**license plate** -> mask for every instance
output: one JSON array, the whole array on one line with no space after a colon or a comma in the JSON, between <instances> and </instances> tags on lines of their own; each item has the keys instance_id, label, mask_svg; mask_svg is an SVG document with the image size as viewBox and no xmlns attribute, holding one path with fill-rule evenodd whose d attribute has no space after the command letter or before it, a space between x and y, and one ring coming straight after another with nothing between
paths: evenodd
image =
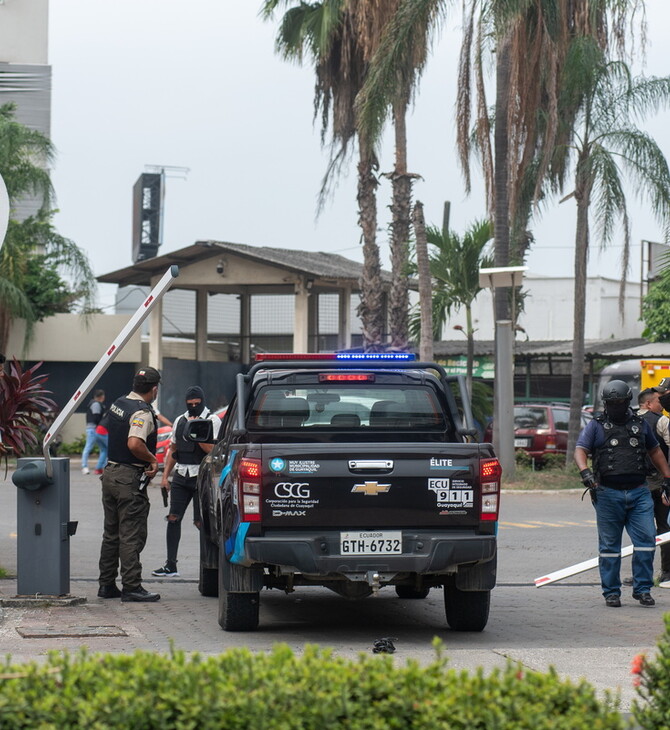
<instances>
[{"instance_id":1,"label":"license plate","mask_svg":"<svg viewBox=\"0 0 670 730\"><path fill-rule=\"evenodd\" d=\"M518 448L524 448L528 446L529 444L529 440L525 438L515 438L514 442L514 446Z\"/></svg>"},{"instance_id":2,"label":"license plate","mask_svg":"<svg viewBox=\"0 0 670 730\"><path fill-rule=\"evenodd\" d=\"M342 555L379 555L402 554L402 531L362 531L360 532L340 532L340 547Z\"/></svg>"}]
</instances>

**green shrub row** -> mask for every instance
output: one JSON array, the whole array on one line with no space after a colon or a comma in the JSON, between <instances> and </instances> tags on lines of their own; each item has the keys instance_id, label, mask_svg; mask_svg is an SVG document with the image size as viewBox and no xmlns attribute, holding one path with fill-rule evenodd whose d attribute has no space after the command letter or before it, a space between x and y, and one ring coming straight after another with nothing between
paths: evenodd
<instances>
[{"instance_id":1,"label":"green shrub row","mask_svg":"<svg viewBox=\"0 0 670 730\"><path fill-rule=\"evenodd\" d=\"M632 663L632 670L634 682L638 687L639 699L633 703L633 715L639 727L648 730L658 730L670 728L670 613L664 614L665 631L657 645L657 651L652 661L643 655L636 656Z\"/></svg>"},{"instance_id":2,"label":"green shrub row","mask_svg":"<svg viewBox=\"0 0 670 730\"><path fill-rule=\"evenodd\" d=\"M255 654L246 649L232 649L211 658L174 651L169 656L139 651L133 655L50 654L45 664L11 665L9 657L0 671L0 728L97 728L168 729L321 730L458 729L477 730L606 730L625 727L614 700L598 701L593 687L584 681L576 684L560 678L553 670L546 674L527 670L513 664L485 675L481 669L473 673L449 669L438 648L437 660L424 668L413 662L396 667L390 655L360 655L356 661L337 657L331 651L309 645L301 656L295 656L288 647L281 644L268 653Z\"/></svg>"}]
</instances>

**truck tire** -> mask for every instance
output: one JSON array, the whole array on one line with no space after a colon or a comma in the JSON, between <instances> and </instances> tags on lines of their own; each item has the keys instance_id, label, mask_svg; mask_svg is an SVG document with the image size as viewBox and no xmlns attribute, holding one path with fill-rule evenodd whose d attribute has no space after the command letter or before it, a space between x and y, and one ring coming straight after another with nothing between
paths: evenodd
<instances>
[{"instance_id":1,"label":"truck tire","mask_svg":"<svg viewBox=\"0 0 670 730\"><path fill-rule=\"evenodd\" d=\"M199 578L198 589L201 595L207 597L217 597L219 593L218 572L218 567L211 567L218 565L218 547L212 544L209 540L202 527L199 536L200 549L199 554Z\"/></svg>"},{"instance_id":2,"label":"truck tire","mask_svg":"<svg viewBox=\"0 0 670 730\"><path fill-rule=\"evenodd\" d=\"M201 559L200 563L199 578L199 583L198 587L201 595L207 597L216 597L219 595L218 576L218 569L205 567Z\"/></svg>"},{"instance_id":3,"label":"truck tire","mask_svg":"<svg viewBox=\"0 0 670 730\"><path fill-rule=\"evenodd\" d=\"M446 619L450 628L456 631L465 631L478 632L484 629L488 620L490 604L490 591L462 591L455 586L451 579L444 586L444 595Z\"/></svg>"},{"instance_id":4,"label":"truck tire","mask_svg":"<svg viewBox=\"0 0 670 730\"><path fill-rule=\"evenodd\" d=\"M410 586L397 585L395 588L398 597L402 599L424 599L429 595L430 588L423 588L418 590Z\"/></svg>"},{"instance_id":5,"label":"truck tire","mask_svg":"<svg viewBox=\"0 0 670 730\"><path fill-rule=\"evenodd\" d=\"M259 592L230 592L224 589L223 574L227 560L223 547L221 547L219 558L218 579L218 591L219 605L218 620L219 624L224 631L253 631L258 628L259 620Z\"/></svg>"}]
</instances>

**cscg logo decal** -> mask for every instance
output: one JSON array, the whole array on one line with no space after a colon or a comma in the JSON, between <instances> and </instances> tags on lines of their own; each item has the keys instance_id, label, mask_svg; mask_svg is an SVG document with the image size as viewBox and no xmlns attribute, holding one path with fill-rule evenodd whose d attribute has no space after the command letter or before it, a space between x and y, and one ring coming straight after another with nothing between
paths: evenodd
<instances>
[{"instance_id":1,"label":"cscg logo decal","mask_svg":"<svg viewBox=\"0 0 670 730\"><path fill-rule=\"evenodd\" d=\"M309 498L310 494L309 483L298 483L282 482L276 484L274 488L274 492L277 497L281 499L296 498Z\"/></svg>"}]
</instances>

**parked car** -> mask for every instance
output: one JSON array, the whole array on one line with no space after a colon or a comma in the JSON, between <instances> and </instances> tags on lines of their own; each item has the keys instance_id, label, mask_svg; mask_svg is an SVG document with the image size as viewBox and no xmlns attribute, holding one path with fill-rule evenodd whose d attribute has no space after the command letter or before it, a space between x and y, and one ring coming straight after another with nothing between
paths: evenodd
<instances>
[{"instance_id":1,"label":"parked car","mask_svg":"<svg viewBox=\"0 0 670 730\"><path fill-rule=\"evenodd\" d=\"M514 404L514 448L526 450L537 463L541 463L547 454L566 454L569 422L569 406L561 404L548 404L529 403L525 404ZM584 427L592 418L592 414L587 411L583 410L581 414L580 428ZM492 440L492 426L488 425L486 432L485 440Z\"/></svg>"},{"instance_id":2,"label":"parked car","mask_svg":"<svg viewBox=\"0 0 670 730\"><path fill-rule=\"evenodd\" d=\"M159 469L163 468L165 456L172 436L173 428L172 426L163 426L158 429L157 436L156 458L157 458ZM213 412L222 419L223 419L227 410L227 405Z\"/></svg>"}]
</instances>

